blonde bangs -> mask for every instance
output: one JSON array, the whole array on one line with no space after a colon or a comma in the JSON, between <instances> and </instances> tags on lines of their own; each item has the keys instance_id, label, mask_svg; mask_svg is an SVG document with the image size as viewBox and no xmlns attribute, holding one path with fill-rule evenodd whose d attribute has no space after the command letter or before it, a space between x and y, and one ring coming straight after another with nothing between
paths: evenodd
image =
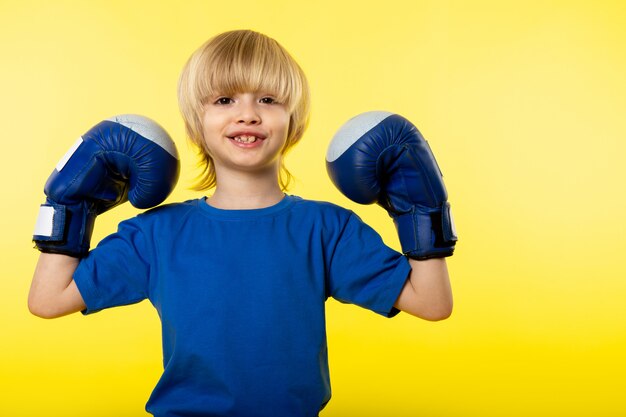
<instances>
[{"instance_id":1,"label":"blonde bangs","mask_svg":"<svg viewBox=\"0 0 626 417\"><path fill-rule=\"evenodd\" d=\"M217 95L231 95L242 92L257 92L271 94L281 103L286 105L290 112L300 99L302 92L301 86L302 82L300 74L294 70L291 57L285 55L279 44L272 39L253 32L242 32L235 36L231 36L225 39L215 38L214 48L206 53L199 64L203 71L199 76L197 84L198 89L195 93L196 97L200 103L205 104L208 99Z\"/></svg>"}]
</instances>

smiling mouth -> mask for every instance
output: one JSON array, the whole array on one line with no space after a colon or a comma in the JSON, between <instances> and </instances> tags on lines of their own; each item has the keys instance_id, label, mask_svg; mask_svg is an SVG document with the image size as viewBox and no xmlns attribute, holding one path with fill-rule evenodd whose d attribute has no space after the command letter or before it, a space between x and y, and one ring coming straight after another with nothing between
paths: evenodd
<instances>
[{"instance_id":1,"label":"smiling mouth","mask_svg":"<svg viewBox=\"0 0 626 417\"><path fill-rule=\"evenodd\" d=\"M239 135L241 136L230 137L230 139L236 141L234 142L242 143L246 144L253 143L259 140L263 140L260 138L255 136L245 135Z\"/></svg>"}]
</instances>

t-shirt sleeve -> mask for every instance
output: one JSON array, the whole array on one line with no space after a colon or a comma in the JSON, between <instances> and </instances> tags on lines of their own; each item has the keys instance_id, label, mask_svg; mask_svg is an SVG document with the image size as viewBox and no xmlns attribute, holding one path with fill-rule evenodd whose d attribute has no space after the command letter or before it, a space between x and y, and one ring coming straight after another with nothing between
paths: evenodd
<instances>
[{"instance_id":1,"label":"t-shirt sleeve","mask_svg":"<svg viewBox=\"0 0 626 417\"><path fill-rule=\"evenodd\" d=\"M87 257L81 260L73 276L75 282L87 307L82 314L89 314L108 308L136 303L148 297L150 269L148 258L148 249L138 219L134 218L120 223L118 231L104 238L95 249L91 251Z\"/></svg>"},{"instance_id":2,"label":"t-shirt sleeve","mask_svg":"<svg viewBox=\"0 0 626 417\"><path fill-rule=\"evenodd\" d=\"M343 303L352 303L371 310L386 317L393 317L400 311L393 307L408 277L411 267L406 258L401 254L385 245L378 233L365 223L356 214L351 213L349 218L338 239L331 258L329 273L330 296Z\"/></svg>"}]
</instances>

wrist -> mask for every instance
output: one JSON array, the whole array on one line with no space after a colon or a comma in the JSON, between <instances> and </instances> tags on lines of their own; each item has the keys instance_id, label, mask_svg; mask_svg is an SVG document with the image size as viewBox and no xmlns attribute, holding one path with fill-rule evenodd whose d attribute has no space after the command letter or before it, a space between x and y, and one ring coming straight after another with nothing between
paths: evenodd
<instances>
[{"instance_id":1,"label":"wrist","mask_svg":"<svg viewBox=\"0 0 626 417\"><path fill-rule=\"evenodd\" d=\"M90 242L97 213L92 209L92 205L86 202L67 205L59 204L48 199L40 207L33 237L36 246L41 252L48 253L62 254L79 258L86 256L90 247Z\"/></svg>"},{"instance_id":2,"label":"wrist","mask_svg":"<svg viewBox=\"0 0 626 417\"><path fill-rule=\"evenodd\" d=\"M447 257L453 254L457 238L453 220L450 211L450 205L446 201L440 208L431 208L419 206L412 206L410 210L401 214L390 213L397 230L403 253L410 258L418 260Z\"/></svg>"}]
</instances>

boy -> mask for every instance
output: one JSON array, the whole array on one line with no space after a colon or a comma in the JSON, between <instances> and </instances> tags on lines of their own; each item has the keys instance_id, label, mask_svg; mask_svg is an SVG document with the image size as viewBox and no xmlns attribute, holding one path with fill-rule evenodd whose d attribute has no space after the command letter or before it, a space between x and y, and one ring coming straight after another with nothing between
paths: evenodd
<instances>
[{"instance_id":1,"label":"boy","mask_svg":"<svg viewBox=\"0 0 626 417\"><path fill-rule=\"evenodd\" d=\"M409 260L384 245L379 236L352 213L329 203L308 201L284 193L290 177L282 162L285 153L301 139L308 121L309 97L306 78L298 65L275 40L251 31L232 31L213 37L192 55L183 70L179 85L179 101L188 134L204 161L205 171L196 189L215 189L210 197L162 206L121 223L118 232L109 236L84 258L49 252L43 244L28 300L32 313L44 317L56 317L79 311L87 313L149 299L160 315L163 331L164 371L145 408L156 416L316 416L330 398L324 312L324 301L331 296L343 302L354 303L391 318L399 309L429 320L445 319L451 312L452 298L444 259Z\"/></svg>"}]
</instances>

